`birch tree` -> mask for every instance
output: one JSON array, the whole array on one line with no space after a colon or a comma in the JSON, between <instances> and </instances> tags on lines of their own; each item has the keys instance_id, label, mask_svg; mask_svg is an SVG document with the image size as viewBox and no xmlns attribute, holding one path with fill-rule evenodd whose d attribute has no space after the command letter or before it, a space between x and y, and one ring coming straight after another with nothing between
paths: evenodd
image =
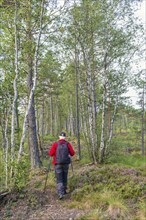
<instances>
[{"instance_id":1,"label":"birch tree","mask_svg":"<svg viewBox=\"0 0 146 220\"><path fill-rule=\"evenodd\" d=\"M79 113L79 61L77 48L76 41L75 39L75 70L76 86L76 133L78 145L78 156L80 161L81 157L81 153L80 138L80 128Z\"/></svg>"},{"instance_id":2,"label":"birch tree","mask_svg":"<svg viewBox=\"0 0 146 220\"><path fill-rule=\"evenodd\" d=\"M42 0L41 6L40 21L40 26L38 35L37 40L34 57L34 71L33 84L31 89L30 92L27 109L25 115L23 126L23 132L22 134L20 146L18 156L18 160L19 162L21 158L23 153L23 148L26 135L27 125L28 121L28 117L31 107L32 109L32 104L34 99L34 95L37 83L38 69L38 60L39 52L40 42L42 31L43 18L44 12L44 0ZM34 148L31 155L31 164L32 168L35 168L36 166L40 166L40 161L38 148L38 144L35 146L33 146Z\"/></svg>"},{"instance_id":3,"label":"birch tree","mask_svg":"<svg viewBox=\"0 0 146 220\"><path fill-rule=\"evenodd\" d=\"M143 157L145 154L145 129L146 131L145 124L145 114L146 110L145 112L146 97L145 99L146 94L145 90L146 86L146 82L143 82L143 84L142 88L143 86L142 91L142 115L141 119L142 123L140 124L142 124L141 129L142 133L141 131L141 138L142 136L141 140L142 138L141 143L141 153Z\"/></svg>"},{"instance_id":4,"label":"birch tree","mask_svg":"<svg viewBox=\"0 0 146 220\"><path fill-rule=\"evenodd\" d=\"M15 126L17 111L17 107L18 91L17 87L18 73L18 35L17 31L18 32L17 28L18 18L18 3L19 2L15 1L15 15L14 19L15 31L15 77L13 82L14 94L12 109L12 114L11 131L11 159L13 163L14 158L14 154L15 140Z\"/></svg>"}]
</instances>

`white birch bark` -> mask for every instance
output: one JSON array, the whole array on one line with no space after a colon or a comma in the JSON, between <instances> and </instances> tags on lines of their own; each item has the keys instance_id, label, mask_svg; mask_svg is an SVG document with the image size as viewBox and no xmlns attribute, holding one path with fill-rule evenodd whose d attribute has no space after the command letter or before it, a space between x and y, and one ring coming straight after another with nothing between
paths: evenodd
<instances>
[{"instance_id":1,"label":"white birch bark","mask_svg":"<svg viewBox=\"0 0 146 220\"><path fill-rule=\"evenodd\" d=\"M80 128L79 113L79 57L76 43L75 41L75 72L76 90L75 88L76 92L76 134L77 138L78 152L78 157L80 161L81 158L81 154L80 139ZM74 40L76 41L76 39Z\"/></svg>"},{"instance_id":2,"label":"white birch bark","mask_svg":"<svg viewBox=\"0 0 146 220\"><path fill-rule=\"evenodd\" d=\"M42 0L41 10L40 21L40 26L37 42L35 51L34 60L34 70L33 85L31 89L28 101L28 105L26 110L25 115L23 126L23 130L20 144L18 155L18 162L19 162L21 158L23 153L24 143L26 135L27 128L28 116L32 103L32 99L36 88L37 82L38 68L37 70L38 66L38 59L40 43L40 40L42 32L43 15L44 13L44 0Z\"/></svg>"},{"instance_id":3,"label":"white birch bark","mask_svg":"<svg viewBox=\"0 0 146 220\"><path fill-rule=\"evenodd\" d=\"M101 133L100 148L100 162L104 161L103 160L105 147L105 140L104 136L105 126L105 112L106 98L106 82L103 87L104 87L103 95L102 108L102 118Z\"/></svg>"},{"instance_id":4,"label":"white birch bark","mask_svg":"<svg viewBox=\"0 0 146 220\"><path fill-rule=\"evenodd\" d=\"M15 77L13 83L14 95L12 107L12 113L11 130L11 158L12 162L14 159L14 155L15 139L15 123L17 108L18 91L17 87L18 73L19 75L18 70L18 38L17 27L18 17L17 13L18 15L17 1L15 1L15 15L14 19L15 29Z\"/></svg>"},{"instance_id":5,"label":"white birch bark","mask_svg":"<svg viewBox=\"0 0 146 220\"><path fill-rule=\"evenodd\" d=\"M88 128L87 123L88 125L87 118L87 109L85 109L86 104L84 102L84 97L86 97L84 88L83 87L80 98L81 112L82 112L81 117L81 124L83 132L84 138L88 144L89 142L89 135ZM89 150L89 143L88 146L88 151L91 153Z\"/></svg>"},{"instance_id":6,"label":"white birch bark","mask_svg":"<svg viewBox=\"0 0 146 220\"><path fill-rule=\"evenodd\" d=\"M142 96L142 108L141 123L141 155L144 156L145 154L145 145L144 147L145 143L145 85L143 81Z\"/></svg>"},{"instance_id":7,"label":"white birch bark","mask_svg":"<svg viewBox=\"0 0 146 220\"><path fill-rule=\"evenodd\" d=\"M94 126L93 123L94 125L93 118L93 108L92 101L93 103L92 97L92 93L91 95L92 89L91 73L89 69L88 70L88 80L87 78L88 84L88 103L89 119L89 124L90 134L92 149L92 153L94 161L95 163L96 161L95 153L94 142L94 135L93 130Z\"/></svg>"},{"instance_id":8,"label":"white birch bark","mask_svg":"<svg viewBox=\"0 0 146 220\"><path fill-rule=\"evenodd\" d=\"M80 93L80 98L81 112L82 112L81 117L81 126L83 127L83 131L84 137L87 141L88 135L87 120L87 108L84 107L87 106L87 105L84 100L84 99L86 96L84 87L82 86L81 79L81 75L79 70L79 77ZM88 141L89 143L89 140Z\"/></svg>"},{"instance_id":9,"label":"white birch bark","mask_svg":"<svg viewBox=\"0 0 146 220\"><path fill-rule=\"evenodd\" d=\"M42 136L42 141L44 137L44 133L45 121L45 102L43 98L42 108L41 115L41 132L40 132Z\"/></svg>"},{"instance_id":10,"label":"white birch bark","mask_svg":"<svg viewBox=\"0 0 146 220\"><path fill-rule=\"evenodd\" d=\"M8 125L9 117L11 109L10 107L7 112L6 110L5 126L4 132L5 146L5 186L7 190L8 184L8 150L9 146L8 133Z\"/></svg>"},{"instance_id":11,"label":"white birch bark","mask_svg":"<svg viewBox=\"0 0 146 220\"><path fill-rule=\"evenodd\" d=\"M104 66L104 70L103 75L104 79L103 88L103 99L102 103L103 101L102 106L102 118L101 133L100 148L100 157L99 161L100 163L103 162L104 155L105 151L105 136L104 138L105 134L104 135L105 131L105 111L107 96L107 52L105 48L104 62L103 60Z\"/></svg>"},{"instance_id":12,"label":"white birch bark","mask_svg":"<svg viewBox=\"0 0 146 220\"><path fill-rule=\"evenodd\" d=\"M116 114L118 105L118 95L117 95L115 104L114 109L114 110L111 121L110 122L109 138L108 138L105 148L105 155L106 153L106 152L111 142L113 134L113 128Z\"/></svg>"},{"instance_id":13,"label":"white birch bark","mask_svg":"<svg viewBox=\"0 0 146 220\"><path fill-rule=\"evenodd\" d=\"M96 135L97 129L96 130L97 126L96 122L97 124L96 111L96 100L95 87L95 83L93 79L93 77L92 77L91 82L92 94L91 92L92 96L91 98L92 102L92 107L93 123L93 137L94 143L93 141L94 147L94 154L96 159L95 160L96 163L98 159L98 155L95 155L98 150L97 141L97 133ZM92 75L94 74L94 71L92 71Z\"/></svg>"},{"instance_id":14,"label":"white birch bark","mask_svg":"<svg viewBox=\"0 0 146 220\"><path fill-rule=\"evenodd\" d=\"M52 94L50 94L50 125L51 123L50 130L50 134L53 135L53 125L54 127L53 120L53 105Z\"/></svg>"},{"instance_id":15,"label":"white birch bark","mask_svg":"<svg viewBox=\"0 0 146 220\"><path fill-rule=\"evenodd\" d=\"M72 99L72 95L70 95L69 100L70 105L69 112L70 116L69 125L69 130L72 136L74 135L74 129L73 120L74 122L73 116L73 112Z\"/></svg>"},{"instance_id":16,"label":"white birch bark","mask_svg":"<svg viewBox=\"0 0 146 220\"><path fill-rule=\"evenodd\" d=\"M93 108L94 104L94 100L92 94L93 96L92 90L93 92L92 75L91 64L90 51L87 50L85 51L83 46L81 45L82 46L82 50L83 54L84 64L86 68L87 82L88 99L88 111L89 127L89 135L87 136L90 136L90 143L92 151L92 155L93 161L96 165L97 161L97 159L95 154L95 150L96 146L94 138L95 137L94 132L94 115L93 117L94 112Z\"/></svg>"},{"instance_id":17,"label":"white birch bark","mask_svg":"<svg viewBox=\"0 0 146 220\"><path fill-rule=\"evenodd\" d=\"M57 125L58 119L57 120L58 116L58 106L56 105L55 109L54 122L54 134L57 134L57 130L58 124Z\"/></svg>"}]
</instances>

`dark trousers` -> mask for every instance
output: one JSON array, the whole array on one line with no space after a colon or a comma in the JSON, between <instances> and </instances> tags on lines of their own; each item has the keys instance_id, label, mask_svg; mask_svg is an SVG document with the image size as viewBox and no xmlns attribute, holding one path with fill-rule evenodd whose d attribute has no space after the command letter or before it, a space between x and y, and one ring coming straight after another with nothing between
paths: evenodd
<instances>
[{"instance_id":1,"label":"dark trousers","mask_svg":"<svg viewBox=\"0 0 146 220\"><path fill-rule=\"evenodd\" d=\"M67 189L67 182L68 174L69 164L58 164L56 165L55 166L55 172L56 178L57 188L57 192L60 196L61 193L62 195L64 194L66 189Z\"/></svg>"}]
</instances>

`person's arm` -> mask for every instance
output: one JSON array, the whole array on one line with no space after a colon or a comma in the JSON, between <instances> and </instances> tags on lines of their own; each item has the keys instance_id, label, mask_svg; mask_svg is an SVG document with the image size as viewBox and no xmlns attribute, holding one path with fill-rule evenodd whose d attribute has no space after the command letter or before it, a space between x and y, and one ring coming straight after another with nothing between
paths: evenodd
<instances>
[{"instance_id":1,"label":"person's arm","mask_svg":"<svg viewBox=\"0 0 146 220\"><path fill-rule=\"evenodd\" d=\"M75 152L71 144L69 142L68 144L69 152L70 156L72 156L76 153Z\"/></svg>"},{"instance_id":2,"label":"person's arm","mask_svg":"<svg viewBox=\"0 0 146 220\"><path fill-rule=\"evenodd\" d=\"M57 144L58 143L54 142L51 147L49 151L48 152L48 153L50 156L54 156L56 151Z\"/></svg>"}]
</instances>

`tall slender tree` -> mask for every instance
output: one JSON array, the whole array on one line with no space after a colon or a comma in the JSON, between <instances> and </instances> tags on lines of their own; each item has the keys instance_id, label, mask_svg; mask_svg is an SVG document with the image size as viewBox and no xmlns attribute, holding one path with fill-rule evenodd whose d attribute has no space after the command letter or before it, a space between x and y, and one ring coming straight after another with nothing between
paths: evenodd
<instances>
[{"instance_id":1,"label":"tall slender tree","mask_svg":"<svg viewBox=\"0 0 146 220\"><path fill-rule=\"evenodd\" d=\"M35 112L34 99L34 95L36 87L38 71L38 59L40 43L40 40L42 32L42 28L44 12L44 0L42 0L41 7L40 20L40 24L39 31L36 44L34 56L34 66L32 63L32 58L30 54L28 52L29 72L29 85L30 91L29 100L27 108L25 115L23 127L23 131L20 146L18 156L18 161L20 161L23 151L23 147L26 134L27 122L29 125L29 140L31 159L31 167L34 168L38 166L40 166L41 161L40 160L38 145L37 136L36 125ZM28 42L32 43L31 34L30 19L30 15L31 11L30 10L30 5L28 8L28 36ZM34 77L32 76L33 72L32 72L34 69Z\"/></svg>"}]
</instances>

